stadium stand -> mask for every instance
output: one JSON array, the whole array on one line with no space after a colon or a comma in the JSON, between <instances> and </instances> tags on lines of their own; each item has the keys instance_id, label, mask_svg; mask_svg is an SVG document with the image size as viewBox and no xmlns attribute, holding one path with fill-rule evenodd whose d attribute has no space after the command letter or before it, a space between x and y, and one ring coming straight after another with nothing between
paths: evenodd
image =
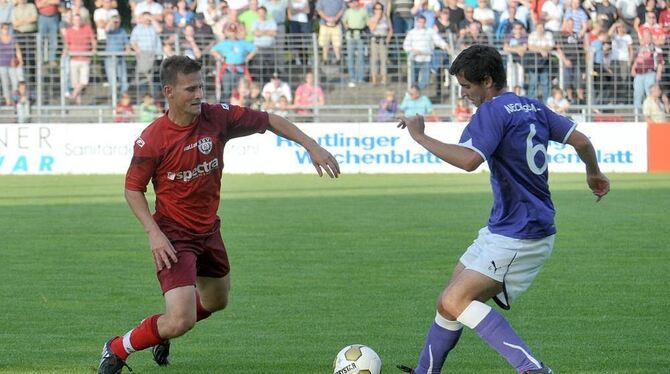
<instances>
[{"instance_id":1,"label":"stadium stand","mask_svg":"<svg viewBox=\"0 0 670 374\"><path fill-rule=\"evenodd\" d=\"M636 7L633 18L629 9L618 9L606 0L532 0L507 0L503 12L485 1L416 1L411 13L426 19L426 26L448 44L426 57L417 60L414 49L403 48L406 34L393 33L388 39L369 32L368 28L348 32L343 23L341 59L333 58L333 50L322 52L319 41L317 1L309 1L309 13L298 0L261 0L261 17L256 3L236 2L233 11L225 0L162 1L146 0L123 7L112 0L99 0L87 9L78 1L61 3L58 15L45 16L37 7L38 19L30 18L35 9L31 1L17 0L12 10L0 5L0 23L13 25L9 36L0 36L0 76L4 99L0 103L0 122L112 122L121 97L128 93L137 113L146 93L153 95L157 108L163 108L157 71L162 57L182 53L203 62L206 99L210 102L231 102L230 89L239 85L230 81L225 91L222 86L226 71L236 71L235 78L252 79L254 87L264 87L276 73L295 92L308 72L313 72L314 82L323 92L326 104L305 108L282 104L295 121L348 122L377 121L379 102L391 90L401 102L413 81L414 61L430 61L429 81L421 91L433 102L436 120L453 121L459 98L459 86L447 73L450 61L464 48L475 43L491 43L505 55L509 75L518 90L541 99L555 88L562 89L569 104L568 114L581 121L645 121L641 103L654 83L660 85L659 107L665 110L664 99L670 91L670 13L664 0L648 0ZM369 75L371 43L382 43L386 54L386 76L383 84ZM395 8L407 6L406 1L382 0L387 25L408 25L407 16ZM40 18L60 17L55 60L52 56L53 34L40 32ZM77 40L78 32L72 32L73 18L91 26L96 40ZM236 52L241 45L248 50L245 56L227 55L228 61L211 52L219 45ZM356 77L350 77L347 51L364 55L356 60ZM368 12L368 22L378 15L371 0L359 2ZM80 87L83 79L88 80L81 94L73 97L73 77ZM249 91L234 99L244 103L256 102ZM27 83L23 93L16 93L20 81ZM305 30L305 21L313 32L291 33ZM274 110L269 103L261 103L262 108ZM83 71L80 61L91 61ZM412 40L419 51L421 41ZM347 48L347 44L356 42L356 48ZM402 14L402 22L393 18ZM497 20L489 20L492 12Z\"/></svg>"}]
</instances>

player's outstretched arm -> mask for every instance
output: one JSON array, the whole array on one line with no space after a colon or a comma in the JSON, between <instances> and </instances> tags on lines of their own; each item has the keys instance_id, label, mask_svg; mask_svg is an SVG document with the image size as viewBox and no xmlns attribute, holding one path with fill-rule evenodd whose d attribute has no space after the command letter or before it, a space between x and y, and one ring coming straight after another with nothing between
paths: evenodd
<instances>
[{"instance_id":1,"label":"player's outstretched arm","mask_svg":"<svg viewBox=\"0 0 670 374\"><path fill-rule=\"evenodd\" d=\"M598 164L595 150L590 140L582 133L576 130L570 135L567 141L568 144L574 147L581 160L586 164L587 183L589 187L597 197L596 202L600 201L610 190L610 184L609 180L600 170Z\"/></svg>"},{"instance_id":2,"label":"player's outstretched arm","mask_svg":"<svg viewBox=\"0 0 670 374\"><path fill-rule=\"evenodd\" d=\"M446 162L454 166L469 172L477 169L484 160L480 154L469 148L456 144L450 144L439 141L425 134L425 126L424 117L419 115L409 118L402 117L397 127L402 129L407 128L412 138L419 144L436 156Z\"/></svg>"},{"instance_id":3,"label":"player's outstretched arm","mask_svg":"<svg viewBox=\"0 0 670 374\"><path fill-rule=\"evenodd\" d=\"M313 139L304 133L291 122L280 116L269 113L270 130L274 133L285 138L296 142L304 147L308 151L313 164L319 176L323 176L323 170L332 178L337 178L340 173L339 164L333 155L322 147Z\"/></svg>"},{"instance_id":4,"label":"player's outstretched arm","mask_svg":"<svg viewBox=\"0 0 670 374\"><path fill-rule=\"evenodd\" d=\"M148 236L153 257L158 270L160 271L165 267L171 269L171 263L177 263L176 251L155 222L152 216L144 193L140 191L136 191L125 189L125 197L127 202L132 211L139 220Z\"/></svg>"}]
</instances>

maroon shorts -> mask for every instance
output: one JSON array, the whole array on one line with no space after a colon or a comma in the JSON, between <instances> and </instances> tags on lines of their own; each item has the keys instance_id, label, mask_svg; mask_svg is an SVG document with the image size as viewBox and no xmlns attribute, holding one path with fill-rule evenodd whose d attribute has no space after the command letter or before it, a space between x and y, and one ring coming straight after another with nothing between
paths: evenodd
<instances>
[{"instance_id":1,"label":"maroon shorts","mask_svg":"<svg viewBox=\"0 0 670 374\"><path fill-rule=\"evenodd\" d=\"M195 285L197 276L220 278L228 274L230 270L230 266L226 250L220 232L220 220L217 219L216 223L211 232L203 234L192 233L187 229L171 220L164 218L157 219L157 224L173 246L177 253L178 263L172 263L170 270L164 267L162 271L157 271L157 277L160 283L163 294L174 288L191 285Z\"/></svg>"}]
</instances>

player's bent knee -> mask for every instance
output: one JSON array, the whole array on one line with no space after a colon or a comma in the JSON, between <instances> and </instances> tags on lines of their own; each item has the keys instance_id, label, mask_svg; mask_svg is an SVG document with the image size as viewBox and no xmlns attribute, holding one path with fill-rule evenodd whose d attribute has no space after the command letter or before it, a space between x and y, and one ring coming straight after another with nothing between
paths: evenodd
<instances>
[{"instance_id":1,"label":"player's bent knee","mask_svg":"<svg viewBox=\"0 0 670 374\"><path fill-rule=\"evenodd\" d=\"M161 335L165 338L173 338L178 337L185 334L195 326L196 322L195 318L187 317L174 317L167 320Z\"/></svg>"},{"instance_id":2,"label":"player's bent knee","mask_svg":"<svg viewBox=\"0 0 670 374\"><path fill-rule=\"evenodd\" d=\"M449 293L443 292L438 302L437 308L439 313L444 317L450 320L456 320L462 312L472 300L466 300L460 295Z\"/></svg>"}]
</instances>

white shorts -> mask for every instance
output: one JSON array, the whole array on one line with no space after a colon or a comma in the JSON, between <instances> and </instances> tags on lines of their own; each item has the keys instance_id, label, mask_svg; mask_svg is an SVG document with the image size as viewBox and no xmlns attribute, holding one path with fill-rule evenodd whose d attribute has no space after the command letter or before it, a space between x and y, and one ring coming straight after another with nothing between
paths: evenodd
<instances>
[{"instance_id":1,"label":"white shorts","mask_svg":"<svg viewBox=\"0 0 670 374\"><path fill-rule=\"evenodd\" d=\"M89 80L90 62L89 60L82 61L80 60L70 60L70 77L72 85L87 85Z\"/></svg>"},{"instance_id":2,"label":"white shorts","mask_svg":"<svg viewBox=\"0 0 670 374\"><path fill-rule=\"evenodd\" d=\"M553 248L555 235L539 239L516 239L492 233L485 227L480 230L477 238L461 257L459 261L464 265L466 269L473 270L485 275L503 284L503 291L494 297L494 301L503 309L509 309L511 302L528 288L550 256Z\"/></svg>"}]
</instances>

